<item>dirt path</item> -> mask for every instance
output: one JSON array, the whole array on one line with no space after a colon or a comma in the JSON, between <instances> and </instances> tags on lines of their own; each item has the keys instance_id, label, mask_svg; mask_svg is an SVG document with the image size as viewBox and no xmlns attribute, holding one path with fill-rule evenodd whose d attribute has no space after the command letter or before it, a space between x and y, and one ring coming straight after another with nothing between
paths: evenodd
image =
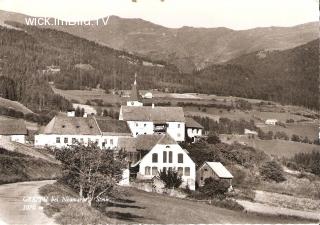
<instances>
[{"instance_id":1,"label":"dirt path","mask_svg":"<svg viewBox=\"0 0 320 225\"><path fill-rule=\"evenodd\" d=\"M53 219L48 218L43 212L42 208L39 201L40 195L38 194L38 190L41 186L54 183L54 181L37 181L33 182L26 182L16 183L12 184L0 185L0 225L11 224L25 224L23 225L32 224L55 224ZM34 198L29 200L29 197ZM32 201L36 199L36 202Z\"/></svg>"}]
</instances>

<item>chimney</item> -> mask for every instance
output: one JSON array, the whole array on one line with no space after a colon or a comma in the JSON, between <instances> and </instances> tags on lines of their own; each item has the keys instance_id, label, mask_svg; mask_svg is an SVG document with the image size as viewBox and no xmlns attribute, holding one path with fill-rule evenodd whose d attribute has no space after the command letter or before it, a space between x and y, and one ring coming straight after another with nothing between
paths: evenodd
<instances>
[{"instance_id":1,"label":"chimney","mask_svg":"<svg viewBox=\"0 0 320 225\"><path fill-rule=\"evenodd\" d=\"M152 108L155 108L155 104L153 102L152 104Z\"/></svg>"}]
</instances>

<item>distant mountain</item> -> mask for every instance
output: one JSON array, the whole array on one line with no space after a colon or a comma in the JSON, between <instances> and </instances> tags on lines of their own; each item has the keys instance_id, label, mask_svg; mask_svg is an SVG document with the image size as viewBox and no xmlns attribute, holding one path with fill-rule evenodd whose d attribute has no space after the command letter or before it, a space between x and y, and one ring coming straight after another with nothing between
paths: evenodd
<instances>
[{"instance_id":1,"label":"distant mountain","mask_svg":"<svg viewBox=\"0 0 320 225\"><path fill-rule=\"evenodd\" d=\"M115 16L111 16L107 26L100 24L100 26L63 26L49 27L64 31L108 46L116 49L128 51L136 54L146 56L152 59L159 60L163 60L176 64L183 72L190 72L194 69L200 69L211 64L224 62L242 55L261 50L272 49L282 50L292 48L301 45L318 38L318 22L310 23L292 27L278 27L258 28L238 31L225 28L202 28L184 27L177 29L172 29L161 26L139 19L126 19ZM25 15L0 11L0 21L8 20L24 22Z\"/></svg>"},{"instance_id":2,"label":"distant mountain","mask_svg":"<svg viewBox=\"0 0 320 225\"><path fill-rule=\"evenodd\" d=\"M218 94L227 95L231 95L275 101L286 104L300 105L315 109L319 108L319 38L306 44L288 50L260 51L241 56L222 65L213 65L196 73L196 76L200 83L198 84L199 88L206 89L206 85ZM206 84L199 81L205 80Z\"/></svg>"}]
</instances>

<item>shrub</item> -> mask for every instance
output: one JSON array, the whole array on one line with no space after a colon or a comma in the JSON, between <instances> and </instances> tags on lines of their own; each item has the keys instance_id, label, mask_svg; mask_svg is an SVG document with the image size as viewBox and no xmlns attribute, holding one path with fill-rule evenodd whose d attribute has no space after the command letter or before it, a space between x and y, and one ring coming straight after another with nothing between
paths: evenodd
<instances>
[{"instance_id":1,"label":"shrub","mask_svg":"<svg viewBox=\"0 0 320 225\"><path fill-rule=\"evenodd\" d=\"M301 139L298 135L294 134L293 134L291 138L292 141L297 142L301 142Z\"/></svg>"},{"instance_id":2,"label":"shrub","mask_svg":"<svg viewBox=\"0 0 320 225\"><path fill-rule=\"evenodd\" d=\"M198 190L203 193L208 198L215 198L224 199L226 196L227 191L228 193L228 187L229 189L230 185L227 181L221 180L217 180L212 178L209 178L205 179L205 185Z\"/></svg>"},{"instance_id":3,"label":"shrub","mask_svg":"<svg viewBox=\"0 0 320 225\"><path fill-rule=\"evenodd\" d=\"M166 170L160 171L159 175L160 179L164 182L166 188L172 189L173 188L179 188L182 183L182 178L180 174L176 171L172 169L170 169Z\"/></svg>"},{"instance_id":4,"label":"shrub","mask_svg":"<svg viewBox=\"0 0 320 225\"><path fill-rule=\"evenodd\" d=\"M218 135L210 133L208 137L207 142L210 144L214 144L221 143L221 141Z\"/></svg>"},{"instance_id":5,"label":"shrub","mask_svg":"<svg viewBox=\"0 0 320 225\"><path fill-rule=\"evenodd\" d=\"M267 180L272 180L278 182L276 183L282 182L286 180L284 176L284 172L282 167L275 161L269 161L265 163L260 167L260 173L263 178Z\"/></svg>"},{"instance_id":6,"label":"shrub","mask_svg":"<svg viewBox=\"0 0 320 225\"><path fill-rule=\"evenodd\" d=\"M217 199L214 199L210 201L210 204L215 206L228 209L238 211L243 211L244 209L245 208L234 200L230 199L225 199L221 200Z\"/></svg>"}]
</instances>

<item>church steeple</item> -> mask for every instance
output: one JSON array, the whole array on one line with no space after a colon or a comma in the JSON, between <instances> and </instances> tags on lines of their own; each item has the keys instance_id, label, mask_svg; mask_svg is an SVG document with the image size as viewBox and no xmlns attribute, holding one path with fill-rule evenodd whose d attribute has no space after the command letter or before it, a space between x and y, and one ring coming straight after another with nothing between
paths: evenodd
<instances>
[{"instance_id":1,"label":"church steeple","mask_svg":"<svg viewBox=\"0 0 320 225\"><path fill-rule=\"evenodd\" d=\"M139 91L137 81L137 73L135 73L135 79L133 84L132 87L129 100L127 103L128 106L141 106L143 105L141 101L141 97Z\"/></svg>"}]
</instances>

